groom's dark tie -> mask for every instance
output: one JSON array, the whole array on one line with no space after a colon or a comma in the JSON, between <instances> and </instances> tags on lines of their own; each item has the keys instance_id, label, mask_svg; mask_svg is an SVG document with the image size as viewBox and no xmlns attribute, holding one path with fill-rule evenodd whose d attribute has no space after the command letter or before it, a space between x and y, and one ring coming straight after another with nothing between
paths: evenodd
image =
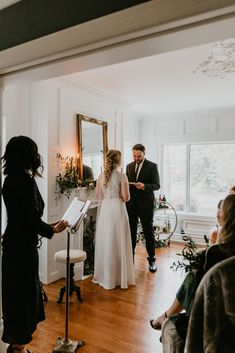
<instances>
[{"instance_id":1,"label":"groom's dark tie","mask_svg":"<svg viewBox=\"0 0 235 353\"><path fill-rule=\"evenodd\" d=\"M140 164L136 164L135 167L135 181L137 181L138 173Z\"/></svg>"}]
</instances>

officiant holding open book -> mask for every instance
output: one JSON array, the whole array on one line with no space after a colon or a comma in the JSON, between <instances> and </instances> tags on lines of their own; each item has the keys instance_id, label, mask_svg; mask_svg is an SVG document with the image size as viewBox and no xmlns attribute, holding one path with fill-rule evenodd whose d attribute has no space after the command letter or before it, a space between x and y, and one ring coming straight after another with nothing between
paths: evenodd
<instances>
[{"instance_id":1,"label":"officiant holding open book","mask_svg":"<svg viewBox=\"0 0 235 353\"><path fill-rule=\"evenodd\" d=\"M44 203L36 183L35 177L41 177L41 173L42 169L41 160L36 143L27 136L17 136L10 139L8 143L4 154L2 158L3 164L3 172L6 176L4 182L2 190L3 197L7 212L7 226L3 235L2 272L2 305L4 329L3 328L2 340L9 345L7 349L7 353L31 353L25 347L32 339L32 335L36 328L37 324L45 319L43 301L38 272L39 259L38 254L38 235L50 239L54 233L60 233L68 226L67 222L62 220L54 224L45 223L42 219Z\"/></svg>"}]
</instances>

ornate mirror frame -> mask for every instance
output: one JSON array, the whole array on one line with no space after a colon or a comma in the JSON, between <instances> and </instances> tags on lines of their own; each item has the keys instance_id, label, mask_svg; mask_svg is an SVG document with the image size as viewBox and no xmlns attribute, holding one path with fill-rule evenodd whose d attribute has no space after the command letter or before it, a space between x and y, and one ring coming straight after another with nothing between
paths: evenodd
<instances>
[{"instance_id":1,"label":"ornate mirror frame","mask_svg":"<svg viewBox=\"0 0 235 353\"><path fill-rule=\"evenodd\" d=\"M88 122L94 124L100 125L102 127L103 143L103 160L105 159L105 155L108 150L108 138L107 134L108 130L108 126L107 122L93 118L85 116L81 114L77 114L77 150L79 158L79 167L81 172L80 175L81 180L83 180L83 162L82 153L83 149L82 140L82 122Z\"/></svg>"}]
</instances>

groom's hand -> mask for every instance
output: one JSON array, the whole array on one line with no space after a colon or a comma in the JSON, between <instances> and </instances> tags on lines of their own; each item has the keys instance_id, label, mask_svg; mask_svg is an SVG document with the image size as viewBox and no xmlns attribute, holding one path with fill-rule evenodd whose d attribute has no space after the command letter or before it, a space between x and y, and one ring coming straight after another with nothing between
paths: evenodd
<instances>
[{"instance_id":1,"label":"groom's hand","mask_svg":"<svg viewBox=\"0 0 235 353\"><path fill-rule=\"evenodd\" d=\"M144 190L145 186L143 183L139 182L138 181L135 185L136 188L140 190Z\"/></svg>"}]
</instances>

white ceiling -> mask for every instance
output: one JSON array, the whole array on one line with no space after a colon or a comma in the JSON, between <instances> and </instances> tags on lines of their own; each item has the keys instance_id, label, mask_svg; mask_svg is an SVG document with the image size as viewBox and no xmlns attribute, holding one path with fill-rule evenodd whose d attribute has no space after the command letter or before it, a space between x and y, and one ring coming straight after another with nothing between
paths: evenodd
<instances>
[{"instance_id":1,"label":"white ceiling","mask_svg":"<svg viewBox=\"0 0 235 353\"><path fill-rule=\"evenodd\" d=\"M155 114L173 112L177 111L194 110L235 105L235 74L226 79L206 77L192 72L203 62L210 56L214 43L204 45L173 51L139 59L82 72L66 76L71 79L85 84L94 87L100 91L112 96L117 100L122 102L128 105L129 109L140 114Z\"/></svg>"}]
</instances>

